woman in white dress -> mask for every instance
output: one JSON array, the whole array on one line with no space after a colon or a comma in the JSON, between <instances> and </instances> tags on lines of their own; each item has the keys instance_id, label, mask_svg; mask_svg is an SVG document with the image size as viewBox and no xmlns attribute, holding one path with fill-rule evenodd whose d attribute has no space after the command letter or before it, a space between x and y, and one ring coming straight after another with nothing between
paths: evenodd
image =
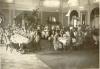
<instances>
[{"instance_id":1,"label":"woman in white dress","mask_svg":"<svg viewBox=\"0 0 100 69\"><path fill-rule=\"evenodd\" d=\"M57 32L56 33L54 36L53 41L54 50L57 51L59 49L63 48L63 44L58 40L59 36Z\"/></svg>"}]
</instances>

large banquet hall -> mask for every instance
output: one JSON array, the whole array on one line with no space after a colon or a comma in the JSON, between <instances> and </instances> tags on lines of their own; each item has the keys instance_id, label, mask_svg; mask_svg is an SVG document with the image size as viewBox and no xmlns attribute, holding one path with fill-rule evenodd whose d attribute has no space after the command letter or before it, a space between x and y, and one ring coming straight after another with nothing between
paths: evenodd
<instances>
[{"instance_id":1,"label":"large banquet hall","mask_svg":"<svg viewBox=\"0 0 100 69\"><path fill-rule=\"evenodd\" d=\"M99 6L100 0L0 0L0 69L99 69L99 28L100 24L99 21L100 17L99 10Z\"/></svg>"}]
</instances>

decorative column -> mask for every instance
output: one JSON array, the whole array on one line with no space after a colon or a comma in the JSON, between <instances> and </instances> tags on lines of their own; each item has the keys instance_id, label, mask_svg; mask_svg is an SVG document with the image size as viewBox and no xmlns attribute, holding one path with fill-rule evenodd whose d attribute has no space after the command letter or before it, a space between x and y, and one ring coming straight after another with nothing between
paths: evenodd
<instances>
[{"instance_id":1,"label":"decorative column","mask_svg":"<svg viewBox=\"0 0 100 69\"><path fill-rule=\"evenodd\" d=\"M69 7L69 12L68 10L66 17L67 15L68 21L67 25L70 26L70 17L71 9Z\"/></svg>"},{"instance_id":2,"label":"decorative column","mask_svg":"<svg viewBox=\"0 0 100 69\"><path fill-rule=\"evenodd\" d=\"M40 16L40 24L42 24L43 20L42 22L43 18L42 20L43 16L43 12L42 7L42 2L43 1L39 0L39 4L40 14L39 12Z\"/></svg>"},{"instance_id":3,"label":"decorative column","mask_svg":"<svg viewBox=\"0 0 100 69\"><path fill-rule=\"evenodd\" d=\"M72 10L70 6L68 4L69 8L69 9L66 16L67 16L68 20L68 21L67 25L70 26L71 25L70 20L70 16L71 10Z\"/></svg>"},{"instance_id":4,"label":"decorative column","mask_svg":"<svg viewBox=\"0 0 100 69\"><path fill-rule=\"evenodd\" d=\"M79 15L80 19L80 25L82 25L82 11L80 11L80 17Z\"/></svg>"},{"instance_id":5,"label":"decorative column","mask_svg":"<svg viewBox=\"0 0 100 69\"><path fill-rule=\"evenodd\" d=\"M88 17L87 25L90 25L91 27L90 20L90 10L88 10L88 14L87 19Z\"/></svg>"},{"instance_id":6,"label":"decorative column","mask_svg":"<svg viewBox=\"0 0 100 69\"><path fill-rule=\"evenodd\" d=\"M13 0L12 9L11 7L12 11L12 24L14 27L15 23L15 8L16 10L15 5L15 0Z\"/></svg>"},{"instance_id":7,"label":"decorative column","mask_svg":"<svg viewBox=\"0 0 100 69\"><path fill-rule=\"evenodd\" d=\"M25 25L24 14L22 16L22 27L24 30L25 32Z\"/></svg>"},{"instance_id":8,"label":"decorative column","mask_svg":"<svg viewBox=\"0 0 100 69\"><path fill-rule=\"evenodd\" d=\"M90 24L90 11L91 7L90 9L91 5L90 7L91 3L90 5L90 0L88 0L88 17L87 15L88 20L87 23L88 21L87 25L93 26Z\"/></svg>"},{"instance_id":9,"label":"decorative column","mask_svg":"<svg viewBox=\"0 0 100 69\"><path fill-rule=\"evenodd\" d=\"M12 25L11 22L12 24L11 18L12 20L11 15L12 13L11 8L11 4L9 4L9 23L10 27Z\"/></svg>"},{"instance_id":10,"label":"decorative column","mask_svg":"<svg viewBox=\"0 0 100 69\"><path fill-rule=\"evenodd\" d=\"M68 27L70 24L70 14L68 17Z\"/></svg>"},{"instance_id":11,"label":"decorative column","mask_svg":"<svg viewBox=\"0 0 100 69\"><path fill-rule=\"evenodd\" d=\"M61 24L64 25L63 20L63 0L60 0L61 3L60 6L61 18Z\"/></svg>"}]
</instances>

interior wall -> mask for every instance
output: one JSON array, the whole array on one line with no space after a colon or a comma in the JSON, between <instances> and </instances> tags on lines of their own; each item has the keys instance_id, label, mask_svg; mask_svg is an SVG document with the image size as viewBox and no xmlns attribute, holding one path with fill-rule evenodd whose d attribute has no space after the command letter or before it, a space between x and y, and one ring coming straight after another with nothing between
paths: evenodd
<instances>
[{"instance_id":1,"label":"interior wall","mask_svg":"<svg viewBox=\"0 0 100 69\"><path fill-rule=\"evenodd\" d=\"M4 19L3 26L6 27L9 25L11 25L13 23L14 17L15 17L20 14L22 11L23 10L16 10L15 12L15 16L13 14L13 10L9 9L0 9L0 15L3 15Z\"/></svg>"},{"instance_id":2,"label":"interior wall","mask_svg":"<svg viewBox=\"0 0 100 69\"><path fill-rule=\"evenodd\" d=\"M24 11L22 10L15 10L15 17L19 15Z\"/></svg>"},{"instance_id":3,"label":"interior wall","mask_svg":"<svg viewBox=\"0 0 100 69\"><path fill-rule=\"evenodd\" d=\"M11 18L9 18L9 10L7 9L0 9L0 15L3 16L4 20L2 24L4 26L2 27L7 27L8 23L9 25L9 20L11 20Z\"/></svg>"},{"instance_id":4,"label":"interior wall","mask_svg":"<svg viewBox=\"0 0 100 69\"><path fill-rule=\"evenodd\" d=\"M58 23L59 21L60 23L59 14L58 12L44 12L41 14L43 14L42 18L42 22L43 24L47 24L48 17L51 16L55 17Z\"/></svg>"},{"instance_id":5,"label":"interior wall","mask_svg":"<svg viewBox=\"0 0 100 69\"><path fill-rule=\"evenodd\" d=\"M61 14L58 12L42 12L42 20L42 24L47 24L48 17L50 16L54 16L60 24L61 22ZM66 11L64 14L63 12L63 25L66 26L68 25L68 19L66 15ZM15 17L21 14L24 10L15 10ZM39 17L40 18L41 20L41 17Z\"/></svg>"},{"instance_id":6,"label":"interior wall","mask_svg":"<svg viewBox=\"0 0 100 69\"><path fill-rule=\"evenodd\" d=\"M64 26L68 26L68 16L66 16L66 13L63 13L63 24Z\"/></svg>"},{"instance_id":7,"label":"interior wall","mask_svg":"<svg viewBox=\"0 0 100 69\"><path fill-rule=\"evenodd\" d=\"M41 23L43 23L43 24L47 24L47 20L49 16L53 16L56 17L57 21L59 21L61 23L63 22L63 24L65 26L65 25L67 26L68 25L68 17L65 16L66 15L66 13L63 13L63 17L62 17L61 11L59 12L59 10L58 11L55 8L54 11L52 10L53 8L51 8L51 9L49 8L51 11L49 12L49 10L47 9L47 12L45 12L46 11L45 9L42 9L43 11L42 10L43 14L42 14L42 17L40 16L40 18L42 18ZM14 9L12 10L9 9L10 8L9 5L6 3L5 4L0 3L0 13L3 13L5 18L5 22L3 23L4 26L7 26L9 23L13 23L13 20L15 16L19 15L20 13L23 12L24 10L15 10L15 16L13 15L13 11ZM96 28L99 25L95 23L99 23L99 17L97 17L91 22L93 24L93 23L96 24ZM98 6L98 4L96 4L90 7L90 8L92 8L92 9L95 8L95 6ZM68 10L65 10L65 8L63 9L63 12ZM89 19L87 21L89 22L90 21ZM12 5L11 5L11 8L12 8ZM75 9L75 7L72 8ZM62 18L63 18L63 21L62 21ZM76 9L78 9L77 7ZM90 16L88 17L89 18ZM24 6L23 6L25 8ZM20 6L19 6L20 7ZM33 7L33 6L32 6ZM2 8L2 9L1 8ZM19 9L19 8L18 8ZM67 8L66 8L67 9ZM86 9L86 8L85 8ZM87 10L88 11L88 10ZM88 21L89 20L89 21ZM89 24L90 24L90 23Z\"/></svg>"}]
</instances>

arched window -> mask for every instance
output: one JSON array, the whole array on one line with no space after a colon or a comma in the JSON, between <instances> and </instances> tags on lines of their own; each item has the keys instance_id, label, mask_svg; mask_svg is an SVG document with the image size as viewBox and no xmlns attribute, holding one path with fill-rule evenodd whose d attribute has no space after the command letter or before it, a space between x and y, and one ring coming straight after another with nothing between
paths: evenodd
<instances>
[{"instance_id":1,"label":"arched window","mask_svg":"<svg viewBox=\"0 0 100 69\"><path fill-rule=\"evenodd\" d=\"M76 27L78 23L78 12L75 10L73 10L70 14L70 25L74 25L72 26Z\"/></svg>"}]
</instances>

